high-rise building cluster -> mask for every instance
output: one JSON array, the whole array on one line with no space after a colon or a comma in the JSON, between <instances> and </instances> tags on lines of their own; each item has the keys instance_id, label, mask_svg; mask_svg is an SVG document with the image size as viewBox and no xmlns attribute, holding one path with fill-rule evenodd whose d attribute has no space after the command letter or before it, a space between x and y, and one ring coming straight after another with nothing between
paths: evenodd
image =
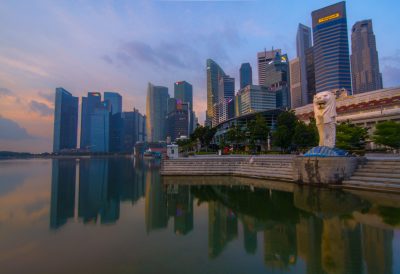
<instances>
[{"instance_id":1,"label":"high-rise building cluster","mask_svg":"<svg viewBox=\"0 0 400 274\"><path fill-rule=\"evenodd\" d=\"M81 106L80 152L96 152L100 153L117 152L132 152L137 141L146 141L146 116L140 114L138 110L127 112L122 112L122 96L115 92L104 92L104 101L100 92L88 92L87 97L82 97ZM78 97L74 97L71 93L62 88L56 88L53 148L53 152L58 153L66 151L73 151L77 150L78 123Z\"/></svg>"},{"instance_id":2,"label":"high-rise building cluster","mask_svg":"<svg viewBox=\"0 0 400 274\"><path fill-rule=\"evenodd\" d=\"M276 108L284 109L300 107L312 103L313 97L317 92L329 90L344 90L349 94L353 94L382 89L382 76L379 70L378 54L371 20L365 20L355 23L351 31L351 57L349 51L349 45L347 33L347 19L345 1L337 3L311 12L312 22L312 28L299 23L296 38L296 57L289 61L287 54L282 53L282 49L265 50L257 53L258 77L258 85L253 85L252 76L252 71L250 63L243 63L240 68L240 88L237 92L231 90L235 80L226 75L221 67L214 60L207 59L207 100L206 125L215 126L222 122L235 117ZM229 79L233 84L226 85L225 79Z\"/></svg>"}]
</instances>

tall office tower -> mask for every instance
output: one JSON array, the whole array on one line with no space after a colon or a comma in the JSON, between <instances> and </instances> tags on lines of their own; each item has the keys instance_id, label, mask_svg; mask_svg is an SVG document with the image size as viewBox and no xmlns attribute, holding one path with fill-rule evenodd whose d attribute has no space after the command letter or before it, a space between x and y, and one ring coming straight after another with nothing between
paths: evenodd
<instances>
[{"instance_id":1,"label":"tall office tower","mask_svg":"<svg viewBox=\"0 0 400 274\"><path fill-rule=\"evenodd\" d=\"M374 32L373 34L372 20L364 20L355 23L352 29L351 39L352 45L351 64L352 74L353 94L382 89L382 76L379 69L378 53L376 47L376 42Z\"/></svg>"},{"instance_id":2,"label":"tall office tower","mask_svg":"<svg viewBox=\"0 0 400 274\"><path fill-rule=\"evenodd\" d=\"M111 152L110 143L111 117L111 105L108 101L104 101L95 107L93 112L89 115L90 127L90 146L89 148L91 152Z\"/></svg>"},{"instance_id":3,"label":"tall office tower","mask_svg":"<svg viewBox=\"0 0 400 274\"><path fill-rule=\"evenodd\" d=\"M240 89L241 89L248 85L252 85L252 69L250 63L242 63L240 69Z\"/></svg>"},{"instance_id":4,"label":"tall office tower","mask_svg":"<svg viewBox=\"0 0 400 274\"><path fill-rule=\"evenodd\" d=\"M220 67L216 62L211 59L207 59L207 105L206 120L205 125L207 126L211 126L214 114L213 112L214 104L218 103L218 88L219 84L218 82L220 77L225 75L224 71Z\"/></svg>"},{"instance_id":5,"label":"tall office tower","mask_svg":"<svg viewBox=\"0 0 400 274\"><path fill-rule=\"evenodd\" d=\"M189 103L182 103L181 101L177 101L175 110L170 111L167 115L167 134L171 139L171 141L175 141L176 139L181 137L184 136L188 137L189 135L189 129L190 107Z\"/></svg>"},{"instance_id":6,"label":"tall office tower","mask_svg":"<svg viewBox=\"0 0 400 274\"><path fill-rule=\"evenodd\" d=\"M104 101L109 101L111 105L112 114L121 113L122 111L122 98L120 94L115 92L104 92Z\"/></svg>"},{"instance_id":7,"label":"tall office tower","mask_svg":"<svg viewBox=\"0 0 400 274\"><path fill-rule=\"evenodd\" d=\"M195 125L193 121L194 121L193 102L193 88L191 84L185 81L179 81L174 83L174 97L178 102L185 103L189 103L189 114L190 118L188 122L189 122L189 130L191 134L194 130Z\"/></svg>"},{"instance_id":8,"label":"tall office tower","mask_svg":"<svg viewBox=\"0 0 400 274\"><path fill-rule=\"evenodd\" d=\"M265 73L266 78L264 84L264 86L268 87L270 91L276 92L276 108L288 108L291 106L290 99L290 84L289 65L288 58L286 54L282 55L278 52L276 52L274 59L269 62L266 66Z\"/></svg>"},{"instance_id":9,"label":"tall office tower","mask_svg":"<svg viewBox=\"0 0 400 274\"><path fill-rule=\"evenodd\" d=\"M234 97L235 87L235 78L233 78L227 75L226 75L219 77L218 88L218 101L220 102L224 100L225 99L230 99Z\"/></svg>"},{"instance_id":10,"label":"tall office tower","mask_svg":"<svg viewBox=\"0 0 400 274\"><path fill-rule=\"evenodd\" d=\"M276 94L274 91L270 91L268 87L257 85L249 85L244 88L240 90L235 97L234 103L235 105L235 116L237 117L248 114L268 110L276 108Z\"/></svg>"},{"instance_id":11,"label":"tall office tower","mask_svg":"<svg viewBox=\"0 0 400 274\"><path fill-rule=\"evenodd\" d=\"M258 69L259 85L265 85L266 79L266 68L269 62L273 60L275 57L276 53L282 54L280 49L275 49L277 50L271 49L273 50L269 51L264 50L263 52L259 52L257 55L258 65Z\"/></svg>"},{"instance_id":12,"label":"tall office tower","mask_svg":"<svg viewBox=\"0 0 400 274\"><path fill-rule=\"evenodd\" d=\"M53 152L59 152L64 149L75 149L77 146L77 137L78 115L78 97L73 96L66 90L60 87L61 88L56 88L54 120L53 148Z\"/></svg>"},{"instance_id":13,"label":"tall office tower","mask_svg":"<svg viewBox=\"0 0 400 274\"><path fill-rule=\"evenodd\" d=\"M80 147L81 149L85 149L90 148L91 145L90 140L90 116L94 111L94 110L97 106L101 104L101 94L98 92L88 92L88 93L87 97L82 97L81 116L81 130Z\"/></svg>"},{"instance_id":14,"label":"tall office tower","mask_svg":"<svg viewBox=\"0 0 400 274\"><path fill-rule=\"evenodd\" d=\"M127 152L133 152L136 142L142 142L146 141L146 116L142 115L138 110L134 108L133 111L127 112L122 112L123 130L122 147L122 151Z\"/></svg>"},{"instance_id":15,"label":"tall office tower","mask_svg":"<svg viewBox=\"0 0 400 274\"><path fill-rule=\"evenodd\" d=\"M311 103L308 99L307 79L306 66L306 50L312 47L311 38L312 34L311 33L311 28L302 24L299 24L296 37L296 43L297 57L299 58L300 70L300 76L301 98L301 102L299 106L305 105Z\"/></svg>"},{"instance_id":16,"label":"tall office tower","mask_svg":"<svg viewBox=\"0 0 400 274\"><path fill-rule=\"evenodd\" d=\"M315 79L314 55L314 49L315 48L311 47L305 51L306 65L307 85L307 103L311 103L313 102L313 98L316 92Z\"/></svg>"},{"instance_id":17,"label":"tall office tower","mask_svg":"<svg viewBox=\"0 0 400 274\"><path fill-rule=\"evenodd\" d=\"M289 64L290 66L290 89L291 105L291 109L299 107L303 105L302 102L303 102L302 97L302 88L301 69L300 58L298 57L296 58L291 60Z\"/></svg>"},{"instance_id":18,"label":"tall office tower","mask_svg":"<svg viewBox=\"0 0 400 274\"><path fill-rule=\"evenodd\" d=\"M193 88L191 84L185 81L179 81L174 83L174 98L179 101L179 100L183 103L189 103L190 108L193 109Z\"/></svg>"},{"instance_id":19,"label":"tall office tower","mask_svg":"<svg viewBox=\"0 0 400 274\"><path fill-rule=\"evenodd\" d=\"M146 102L146 125L147 135L148 141L152 142L165 141L166 139L166 118L168 106L168 102L169 96L167 87L159 86L155 86L150 83L149 82L148 86Z\"/></svg>"},{"instance_id":20,"label":"tall office tower","mask_svg":"<svg viewBox=\"0 0 400 274\"><path fill-rule=\"evenodd\" d=\"M345 2L343 1L312 12L313 42L314 40L314 56L316 87L316 92L320 92L328 90L339 89L345 88L351 95L351 80L347 25Z\"/></svg>"}]
</instances>

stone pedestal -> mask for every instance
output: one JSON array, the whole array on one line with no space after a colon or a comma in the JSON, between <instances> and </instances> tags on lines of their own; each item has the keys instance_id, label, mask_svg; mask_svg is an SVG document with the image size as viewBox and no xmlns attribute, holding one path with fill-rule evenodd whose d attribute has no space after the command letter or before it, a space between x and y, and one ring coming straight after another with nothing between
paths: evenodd
<instances>
[{"instance_id":1,"label":"stone pedestal","mask_svg":"<svg viewBox=\"0 0 400 274\"><path fill-rule=\"evenodd\" d=\"M301 183L316 184L340 184L344 180L350 178L356 169L359 163L363 161L365 157L311 157L299 156L294 159L293 172L293 177L294 181Z\"/></svg>"}]
</instances>

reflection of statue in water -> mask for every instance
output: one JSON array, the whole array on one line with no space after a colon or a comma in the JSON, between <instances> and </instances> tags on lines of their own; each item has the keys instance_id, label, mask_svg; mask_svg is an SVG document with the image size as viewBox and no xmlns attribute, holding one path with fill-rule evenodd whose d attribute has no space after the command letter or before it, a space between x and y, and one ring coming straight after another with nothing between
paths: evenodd
<instances>
[{"instance_id":1,"label":"reflection of statue in water","mask_svg":"<svg viewBox=\"0 0 400 274\"><path fill-rule=\"evenodd\" d=\"M314 112L317 126L319 135L319 146L325 146L333 148L335 147L336 131L336 115L337 117L336 108L336 96L334 92L328 91L323 91L325 92L320 92L315 95L313 100Z\"/></svg>"}]
</instances>

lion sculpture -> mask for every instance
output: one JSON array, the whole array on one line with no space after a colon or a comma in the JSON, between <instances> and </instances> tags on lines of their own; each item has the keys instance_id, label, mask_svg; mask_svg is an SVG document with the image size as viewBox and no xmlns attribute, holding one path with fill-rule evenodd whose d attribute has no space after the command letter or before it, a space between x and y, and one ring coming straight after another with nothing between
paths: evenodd
<instances>
[{"instance_id":1,"label":"lion sculpture","mask_svg":"<svg viewBox=\"0 0 400 274\"><path fill-rule=\"evenodd\" d=\"M333 148L335 147L336 135L336 115L337 117L336 108L336 96L335 92L327 91L323 91L325 92L320 92L314 95L313 104L316 123L319 135L319 146L325 146Z\"/></svg>"}]
</instances>

